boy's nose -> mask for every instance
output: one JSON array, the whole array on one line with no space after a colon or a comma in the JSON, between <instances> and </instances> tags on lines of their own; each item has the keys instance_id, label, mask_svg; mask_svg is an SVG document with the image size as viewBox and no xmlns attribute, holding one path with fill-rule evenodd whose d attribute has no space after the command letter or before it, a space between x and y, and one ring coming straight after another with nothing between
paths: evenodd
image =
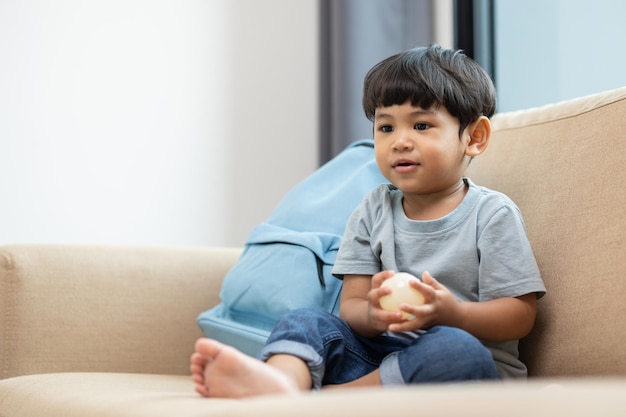
<instances>
[{"instance_id":1,"label":"boy's nose","mask_svg":"<svg viewBox=\"0 0 626 417\"><path fill-rule=\"evenodd\" d=\"M408 138L406 134L400 133L399 133L395 139L393 143L393 149L397 151L403 151L411 149L413 145L413 142Z\"/></svg>"}]
</instances>

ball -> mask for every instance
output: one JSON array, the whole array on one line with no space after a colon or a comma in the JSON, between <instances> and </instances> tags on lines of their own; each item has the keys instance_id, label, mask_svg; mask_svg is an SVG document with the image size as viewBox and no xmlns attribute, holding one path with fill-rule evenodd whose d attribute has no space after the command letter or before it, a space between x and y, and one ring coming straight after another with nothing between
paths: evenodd
<instances>
[{"instance_id":1,"label":"ball","mask_svg":"<svg viewBox=\"0 0 626 417\"><path fill-rule=\"evenodd\" d=\"M424 304L424 296L418 291L410 286L409 282L412 280L420 281L416 277L408 273L401 272L394 275L394 276L384 281L381 285L381 287L389 287L393 290L391 293L380 298L380 304L383 309L387 311L401 311L399 306L403 304L416 305L420 305ZM407 312L403 312L402 319L408 319L413 316Z\"/></svg>"}]
</instances>

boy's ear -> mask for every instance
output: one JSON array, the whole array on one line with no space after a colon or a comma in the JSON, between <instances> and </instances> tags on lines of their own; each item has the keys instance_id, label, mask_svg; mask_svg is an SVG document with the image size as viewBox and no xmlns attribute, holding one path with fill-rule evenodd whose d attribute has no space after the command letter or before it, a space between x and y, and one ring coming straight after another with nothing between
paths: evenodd
<instances>
[{"instance_id":1,"label":"boy's ear","mask_svg":"<svg viewBox=\"0 0 626 417\"><path fill-rule=\"evenodd\" d=\"M480 116L479 118L468 126L469 141L466 148L466 155L472 157L478 156L485 151L489 143L491 136L491 124L489 119L484 116Z\"/></svg>"}]
</instances>

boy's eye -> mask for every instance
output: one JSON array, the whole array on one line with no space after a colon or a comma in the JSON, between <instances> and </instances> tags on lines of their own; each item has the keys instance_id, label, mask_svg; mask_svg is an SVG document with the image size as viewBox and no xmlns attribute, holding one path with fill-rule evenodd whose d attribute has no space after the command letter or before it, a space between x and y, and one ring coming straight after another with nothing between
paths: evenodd
<instances>
[{"instance_id":1,"label":"boy's eye","mask_svg":"<svg viewBox=\"0 0 626 417\"><path fill-rule=\"evenodd\" d=\"M427 130L429 127L429 125L425 123L416 123L414 127L417 130Z\"/></svg>"},{"instance_id":2,"label":"boy's eye","mask_svg":"<svg viewBox=\"0 0 626 417\"><path fill-rule=\"evenodd\" d=\"M379 127L379 130L384 133L389 133L393 131L393 127L389 125L383 125Z\"/></svg>"}]
</instances>

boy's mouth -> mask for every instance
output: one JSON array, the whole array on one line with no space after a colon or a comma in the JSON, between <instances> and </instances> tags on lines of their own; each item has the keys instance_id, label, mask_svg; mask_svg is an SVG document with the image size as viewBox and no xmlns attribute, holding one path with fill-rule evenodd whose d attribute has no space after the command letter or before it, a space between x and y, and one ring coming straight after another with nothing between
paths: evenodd
<instances>
[{"instance_id":1,"label":"boy's mouth","mask_svg":"<svg viewBox=\"0 0 626 417\"><path fill-rule=\"evenodd\" d=\"M413 161L409 160L403 160L405 159L396 161L392 164L393 169L394 168L405 167L409 167L419 165L419 164Z\"/></svg>"},{"instance_id":2,"label":"boy's mouth","mask_svg":"<svg viewBox=\"0 0 626 417\"><path fill-rule=\"evenodd\" d=\"M392 165L392 169L396 172L400 174L409 174L414 172L420 165L420 164L414 161L402 159L402 160L395 161Z\"/></svg>"}]
</instances>

